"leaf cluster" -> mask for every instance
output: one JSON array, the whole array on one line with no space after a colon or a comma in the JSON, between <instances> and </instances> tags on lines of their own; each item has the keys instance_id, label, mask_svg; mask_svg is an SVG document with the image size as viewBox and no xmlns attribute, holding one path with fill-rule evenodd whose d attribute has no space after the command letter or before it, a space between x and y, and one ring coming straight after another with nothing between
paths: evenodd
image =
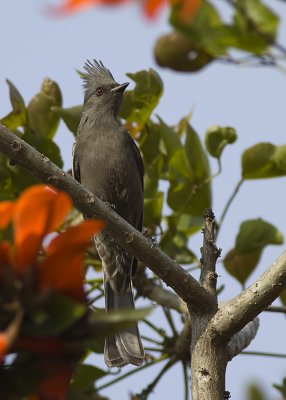
<instances>
[{"instance_id":1,"label":"leaf cluster","mask_svg":"<svg viewBox=\"0 0 286 400\"><path fill-rule=\"evenodd\" d=\"M185 2L175 1L171 10L169 21L174 30L172 33L162 35L158 40L155 46L155 58L160 66L170 68L177 71L192 72L198 71L217 59L235 63L240 63L253 61L274 65L276 60L269 52L277 47L276 42L279 25L279 18L271 8L261 0L229 0L225 1L231 12L231 19L225 19L225 12L219 9L222 5L217 2L208 0L198 0L190 3L188 13L185 9ZM233 57L234 52L242 55L244 59ZM283 57L285 57L285 49L280 48Z\"/></svg>"}]
</instances>

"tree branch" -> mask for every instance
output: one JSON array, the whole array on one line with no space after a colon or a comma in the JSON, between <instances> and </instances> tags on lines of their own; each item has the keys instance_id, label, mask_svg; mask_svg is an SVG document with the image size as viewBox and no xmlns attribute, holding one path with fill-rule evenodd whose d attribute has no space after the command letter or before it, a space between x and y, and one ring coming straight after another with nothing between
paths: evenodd
<instances>
[{"instance_id":1,"label":"tree branch","mask_svg":"<svg viewBox=\"0 0 286 400\"><path fill-rule=\"evenodd\" d=\"M186 303L180 299L178 295L162 287L157 284L151 279L146 276L145 269L141 263L139 263L135 277L133 279L133 284L137 291L138 296L146 297L151 300L156 302L158 305L176 310L177 311L182 314L188 314L188 311Z\"/></svg>"},{"instance_id":2,"label":"tree branch","mask_svg":"<svg viewBox=\"0 0 286 400\"><path fill-rule=\"evenodd\" d=\"M179 295L190 306L188 308L201 312L209 306L210 302L210 297L206 290L186 271L179 265L175 261L171 259L147 238L135 229L104 203L62 170L24 141L0 124L0 150L10 159L15 163L23 167L34 176L44 182L68 193L72 199L75 205L83 214L95 217L106 221L106 231L121 245L129 252L144 263L159 277Z\"/></svg>"},{"instance_id":3,"label":"tree branch","mask_svg":"<svg viewBox=\"0 0 286 400\"><path fill-rule=\"evenodd\" d=\"M215 244L216 230L216 223L214 214L211 209L206 209L204 215L205 223L203 231L204 235L204 239L203 246L201 250L202 257L201 260L201 272L200 281L201 283L211 295L214 304L214 308L217 309L217 299L216 286L217 282L216 263L217 259L220 255L221 251L217 248Z\"/></svg>"},{"instance_id":4,"label":"tree branch","mask_svg":"<svg viewBox=\"0 0 286 400\"><path fill-rule=\"evenodd\" d=\"M252 285L237 296L232 300L228 302L220 308L211 323L210 330L214 338L220 338L224 340L229 340L232 336L238 332L248 323L256 317L264 310L276 299L286 286L286 252L285 250L260 278L255 281Z\"/></svg>"},{"instance_id":5,"label":"tree branch","mask_svg":"<svg viewBox=\"0 0 286 400\"><path fill-rule=\"evenodd\" d=\"M227 346L228 354L229 361L237 355L241 353L244 349L248 347L251 342L255 337L258 331L259 325L259 319L258 317L251 321L240 331L232 337Z\"/></svg>"}]
</instances>

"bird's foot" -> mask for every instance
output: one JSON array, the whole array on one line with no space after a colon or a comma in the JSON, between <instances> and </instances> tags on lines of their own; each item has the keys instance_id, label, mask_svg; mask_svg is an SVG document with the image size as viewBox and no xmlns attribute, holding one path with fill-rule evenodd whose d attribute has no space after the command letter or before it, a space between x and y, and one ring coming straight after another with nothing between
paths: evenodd
<instances>
[{"instance_id":1,"label":"bird's foot","mask_svg":"<svg viewBox=\"0 0 286 400\"><path fill-rule=\"evenodd\" d=\"M142 232L143 236L144 236L150 241L151 249L156 246L157 246L157 242L156 237L152 236L149 236L148 231L148 229L144 228L143 228Z\"/></svg>"},{"instance_id":2,"label":"bird's foot","mask_svg":"<svg viewBox=\"0 0 286 400\"><path fill-rule=\"evenodd\" d=\"M110 209L115 210L116 208L117 207L113 204L107 201L105 201L101 196L101 199Z\"/></svg>"}]
</instances>

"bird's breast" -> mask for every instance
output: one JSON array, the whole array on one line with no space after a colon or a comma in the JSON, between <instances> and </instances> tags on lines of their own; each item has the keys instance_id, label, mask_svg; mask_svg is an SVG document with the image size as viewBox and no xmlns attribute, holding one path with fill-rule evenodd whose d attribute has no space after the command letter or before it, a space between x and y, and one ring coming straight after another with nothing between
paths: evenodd
<instances>
[{"instance_id":1,"label":"bird's breast","mask_svg":"<svg viewBox=\"0 0 286 400\"><path fill-rule=\"evenodd\" d=\"M130 140L125 140L125 137L117 137L120 135L98 134L87 137L83 141L83 137L79 137L76 145L79 158L81 183L85 186L98 197L114 206L116 212L128 221L134 225L138 216L140 209L142 213L143 195L143 190L140 176L135 158L131 147Z\"/></svg>"}]
</instances>

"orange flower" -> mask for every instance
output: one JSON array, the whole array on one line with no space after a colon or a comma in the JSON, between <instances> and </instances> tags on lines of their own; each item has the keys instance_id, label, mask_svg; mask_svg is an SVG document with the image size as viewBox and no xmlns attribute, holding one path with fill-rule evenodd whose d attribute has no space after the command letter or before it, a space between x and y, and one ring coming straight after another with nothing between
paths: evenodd
<instances>
[{"instance_id":1,"label":"orange flower","mask_svg":"<svg viewBox=\"0 0 286 400\"><path fill-rule=\"evenodd\" d=\"M7 242L0 243L0 283L6 284L4 271L8 269L15 274L15 279L24 279L27 273L32 270L39 291L55 291L81 302L85 302L81 267L85 248L89 245L92 236L103 228L103 222L95 220L85 221L78 225L70 227L53 239L47 247L43 247L43 240L46 235L54 231L63 221L72 206L70 198L63 192L58 192L43 185L36 185L23 192L16 202L0 202L0 227L5 228L12 221L14 232L14 246ZM6 331L0 333L0 358L15 339L16 335L7 343ZM38 253L43 248L43 255L41 262L37 259Z\"/></svg>"},{"instance_id":2,"label":"orange flower","mask_svg":"<svg viewBox=\"0 0 286 400\"><path fill-rule=\"evenodd\" d=\"M102 5L108 6L113 5L118 5L132 1L133 0L63 0L63 2L61 5L54 7L50 6L48 9L49 14L56 17L63 16L76 12L89 6Z\"/></svg>"},{"instance_id":3,"label":"orange flower","mask_svg":"<svg viewBox=\"0 0 286 400\"><path fill-rule=\"evenodd\" d=\"M167 0L144 0L143 8L144 8L145 15L150 18L154 18L158 16L158 14L161 10L167 3Z\"/></svg>"},{"instance_id":4,"label":"orange flower","mask_svg":"<svg viewBox=\"0 0 286 400\"><path fill-rule=\"evenodd\" d=\"M191 21L195 16L203 0L141 0L143 5L143 9L145 14L148 18L153 18L157 17L161 9L169 3L171 6L175 4L179 4L181 12L182 18L186 21ZM105 5L103 6L121 5L135 0L62 0L62 4L58 6L54 7L49 7L49 11L52 16L64 16L88 7L90 6Z\"/></svg>"}]
</instances>

